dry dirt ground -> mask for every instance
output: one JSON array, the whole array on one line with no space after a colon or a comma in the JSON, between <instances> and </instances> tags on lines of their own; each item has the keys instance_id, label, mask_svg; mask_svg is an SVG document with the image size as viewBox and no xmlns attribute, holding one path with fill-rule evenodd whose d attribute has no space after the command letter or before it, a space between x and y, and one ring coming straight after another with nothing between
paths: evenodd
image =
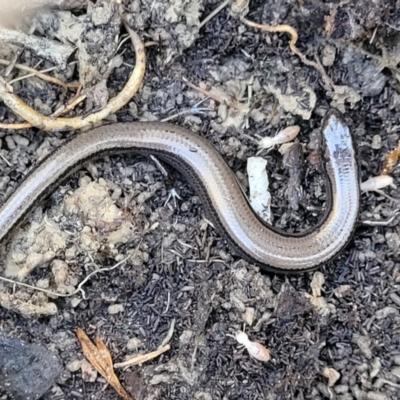
<instances>
[{"instance_id":1,"label":"dry dirt ground","mask_svg":"<svg viewBox=\"0 0 400 400\"><path fill-rule=\"evenodd\" d=\"M390 226L368 227L361 221L388 218L399 204L373 191L362 195L360 218L352 241L339 257L319 269L325 280L320 300L311 299L313 273L286 276L269 274L235 256L206 220L203 208L192 187L174 170L163 164L168 176L152 159L123 155L92 162L55 190L49 200L35 209L28 222L2 250L2 274L17 267L23 251L34 247L41 267L19 273L26 283L67 292L95 268L111 266L133 252L133 257L120 268L95 275L85 286L86 297L54 298L9 285L1 286L0 332L44 345L59 355L64 369L53 388L43 399L118 399L113 389L81 363L84 357L74 331L79 326L92 338L100 334L118 363L133 354L155 351L172 327L171 350L146 364L116 371L122 383L135 399L226 400L286 399L393 400L400 398L400 235L397 218ZM332 85L322 78L321 72L301 61L288 47L288 34L270 34L247 26L233 14L229 5L199 29L199 23L221 3L215 0L194 1L126 0L124 6L129 25L148 43L146 76L138 94L110 121L165 120L189 128L211 141L236 173L241 183L246 184L246 159L258 153L255 137L275 134L280 129L293 124L301 125L299 141L305 145L301 184L305 192L297 211L290 207L286 190L289 174L277 149L261 153L268 161L274 225L289 231L299 231L315 224L325 203L325 187L313 153L323 114L332 106L340 109L353 134L363 181L380 173L385 155L398 144L400 128L400 2L392 0L337 1L301 0L250 0L248 19L259 23L292 25L299 33L298 47L309 60L320 60ZM0 130L1 146L0 197L3 201L39 159L75 133L46 133L37 129L16 131ZM13 88L24 100L46 114L52 113L65 94L56 86L33 77L22 81ZM107 84L114 94L121 90L136 61L128 40L121 45L122 62L112 71ZM250 339L263 343L271 352L272 360L264 363L252 359L231 336L244 327ZM195 107L205 96L187 85L184 79L199 87L219 90L229 101L244 106L246 115L210 99ZM23 51L18 62L35 66L40 60L32 51ZM0 123L16 122L15 116L0 102ZM58 26L43 25L36 34L50 35ZM339 373L339 379L328 381L326 367ZM71 80L76 79L76 71L55 72ZM383 193L399 199L399 190L388 188ZM101 216L112 212L118 216L105 223ZM79 115L88 112L82 104L75 110ZM393 178L399 183L400 169L394 169ZM53 251L42 255L42 243ZM40 70L53 65L43 60ZM0 400L11 397L0 390ZM80 213L70 211L82 203ZM169 197L173 188L180 197ZM121 245L121 235L129 238Z\"/></svg>"}]
</instances>

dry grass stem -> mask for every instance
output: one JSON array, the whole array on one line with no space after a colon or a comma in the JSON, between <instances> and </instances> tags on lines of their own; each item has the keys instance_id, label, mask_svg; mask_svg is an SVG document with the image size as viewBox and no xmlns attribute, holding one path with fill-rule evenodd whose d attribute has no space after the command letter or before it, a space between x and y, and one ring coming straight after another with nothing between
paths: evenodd
<instances>
[{"instance_id":1,"label":"dry grass stem","mask_svg":"<svg viewBox=\"0 0 400 400\"><path fill-rule=\"evenodd\" d=\"M139 355L131 359L121 363L117 363L113 365L115 369L119 368L122 368L139 364L141 364L157 357L170 349L170 345L169 344L153 352L143 355Z\"/></svg>"}]
</instances>

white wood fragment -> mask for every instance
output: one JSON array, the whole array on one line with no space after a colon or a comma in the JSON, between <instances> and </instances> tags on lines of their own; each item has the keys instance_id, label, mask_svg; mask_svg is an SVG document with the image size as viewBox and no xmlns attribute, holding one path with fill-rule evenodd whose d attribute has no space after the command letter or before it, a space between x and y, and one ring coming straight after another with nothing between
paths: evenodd
<instances>
[{"instance_id":1,"label":"white wood fragment","mask_svg":"<svg viewBox=\"0 0 400 400\"><path fill-rule=\"evenodd\" d=\"M272 221L270 205L271 205L271 196L268 189L269 185L269 181L266 169L267 161L260 157L250 157L247 162L247 172L249 181L250 195L249 200L254 211L265 221L269 223Z\"/></svg>"}]
</instances>

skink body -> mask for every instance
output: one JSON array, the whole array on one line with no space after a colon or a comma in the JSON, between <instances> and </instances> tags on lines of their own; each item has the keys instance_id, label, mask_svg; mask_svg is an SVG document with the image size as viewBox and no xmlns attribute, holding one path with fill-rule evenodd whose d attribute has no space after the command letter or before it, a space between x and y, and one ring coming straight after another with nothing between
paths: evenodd
<instances>
[{"instance_id":1,"label":"skink body","mask_svg":"<svg viewBox=\"0 0 400 400\"><path fill-rule=\"evenodd\" d=\"M232 171L221 156L210 143L195 133L174 125L150 122L146 123L139 122L108 125L77 135L45 159L17 188L0 209L0 241L4 241L33 207L53 190L70 174L80 168L85 161L108 154L120 154L126 152L153 154L179 170L194 187L204 204L205 209L216 228L240 256L270 271L288 273L310 270L330 260L340 252L350 239L357 219L359 206L359 194L358 169L350 132L335 112L330 112L326 118L322 128L328 182L327 187L327 208L325 216L318 226L299 235L286 234L262 222L252 210Z\"/></svg>"}]
</instances>

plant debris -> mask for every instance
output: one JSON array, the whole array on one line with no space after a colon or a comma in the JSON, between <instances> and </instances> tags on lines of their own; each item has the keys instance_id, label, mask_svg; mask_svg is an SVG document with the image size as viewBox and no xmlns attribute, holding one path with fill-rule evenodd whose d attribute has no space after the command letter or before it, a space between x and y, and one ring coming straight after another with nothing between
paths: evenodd
<instances>
[{"instance_id":1,"label":"plant debris","mask_svg":"<svg viewBox=\"0 0 400 400\"><path fill-rule=\"evenodd\" d=\"M87 336L82 329L78 328L76 332L78 338L81 344L84 355L93 366L106 380L124 400L133 400L133 398L125 391L114 372L111 355L101 338L96 335L96 344L94 345Z\"/></svg>"}]
</instances>

